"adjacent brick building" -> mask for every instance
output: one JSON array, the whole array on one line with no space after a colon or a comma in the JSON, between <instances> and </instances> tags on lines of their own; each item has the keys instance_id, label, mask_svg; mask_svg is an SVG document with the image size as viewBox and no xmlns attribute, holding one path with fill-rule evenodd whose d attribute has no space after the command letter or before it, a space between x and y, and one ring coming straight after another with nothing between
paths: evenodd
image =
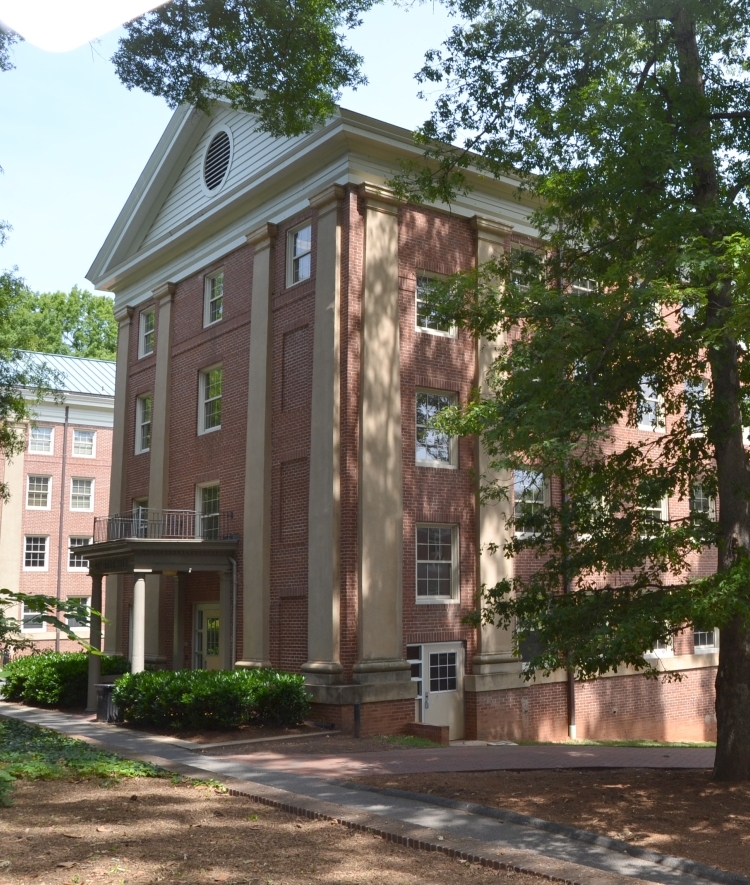
<instances>
[{"instance_id":1,"label":"adjacent brick building","mask_svg":"<svg viewBox=\"0 0 750 885\"><path fill-rule=\"evenodd\" d=\"M508 632L463 625L482 583L493 584L510 569L532 566L480 553L487 541L502 542L507 531L503 506L479 506L476 477L488 469L476 439L447 440L425 426L431 414L481 385L494 345L437 325L419 304L428 279L473 267L512 247L534 245L529 206L515 198L513 183L476 177L472 193L448 207L400 205L385 184L400 162L418 156L409 132L344 110L311 135L279 140L256 131L248 115L219 105L210 117L185 107L177 111L88 275L98 288L114 292L119 338L110 516L98 521L90 555L95 597L106 575L106 651L132 655L135 667L279 667L304 673L315 704L313 717L364 733L395 731L412 720L450 726L453 738L565 737L568 729L565 674L526 684ZM677 638L674 648L657 651L665 666L690 672L680 685L664 686L631 673L579 687L578 736L708 737L713 727L712 674L717 662L716 630L696 650L692 633ZM709 553L695 568L713 568Z\"/></svg>"},{"instance_id":2,"label":"adjacent brick building","mask_svg":"<svg viewBox=\"0 0 750 885\"><path fill-rule=\"evenodd\" d=\"M2 479L9 486L10 500L0 504L0 581L3 588L18 592L87 600L91 593L87 559L76 552L76 547L90 544L92 537L92 518L108 506L114 400L115 362L76 357L21 352L21 358L53 372L50 383L59 389L59 393L31 406L35 421L24 427L25 449L13 458L0 460ZM23 635L39 650L55 648L62 650L79 649L76 643L40 620L39 616L20 606L8 612L22 623ZM78 627L75 632L83 638L88 637L88 627Z\"/></svg>"}]
</instances>

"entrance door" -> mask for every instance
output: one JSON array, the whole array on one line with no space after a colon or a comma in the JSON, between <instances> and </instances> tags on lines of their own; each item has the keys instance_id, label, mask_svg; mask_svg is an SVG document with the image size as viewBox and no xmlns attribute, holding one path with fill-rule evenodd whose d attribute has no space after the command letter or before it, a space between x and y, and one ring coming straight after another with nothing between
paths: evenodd
<instances>
[{"instance_id":1,"label":"entrance door","mask_svg":"<svg viewBox=\"0 0 750 885\"><path fill-rule=\"evenodd\" d=\"M422 690L422 722L433 725L450 726L450 740L462 739L464 734L464 650L463 643L444 643L426 644L422 646L421 686Z\"/></svg>"},{"instance_id":2,"label":"entrance door","mask_svg":"<svg viewBox=\"0 0 750 885\"><path fill-rule=\"evenodd\" d=\"M194 669L220 670L220 610L217 604L203 604L197 606L195 611L194 652Z\"/></svg>"}]
</instances>

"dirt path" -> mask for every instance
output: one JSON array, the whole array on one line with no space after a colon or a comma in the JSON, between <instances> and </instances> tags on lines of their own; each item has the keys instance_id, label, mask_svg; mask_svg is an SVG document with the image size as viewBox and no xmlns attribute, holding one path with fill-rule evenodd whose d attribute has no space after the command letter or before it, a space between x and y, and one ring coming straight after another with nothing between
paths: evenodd
<instances>
[{"instance_id":1,"label":"dirt path","mask_svg":"<svg viewBox=\"0 0 750 885\"><path fill-rule=\"evenodd\" d=\"M0 808L0 885L92 885L96 883L152 885L208 885L214 883L245 885L461 885L535 885L541 880L528 875L490 870L437 854L408 849L328 823L302 819L206 788L141 778L104 786L96 781L50 781L20 782L11 808Z\"/></svg>"},{"instance_id":2,"label":"dirt path","mask_svg":"<svg viewBox=\"0 0 750 885\"><path fill-rule=\"evenodd\" d=\"M715 784L706 771L631 769L627 770L570 770L470 772L427 774L365 776L355 780L380 787L393 787L423 793L429 793L510 810L600 833L660 852L685 857L726 870L750 876L750 784L729 785Z\"/></svg>"}]
</instances>

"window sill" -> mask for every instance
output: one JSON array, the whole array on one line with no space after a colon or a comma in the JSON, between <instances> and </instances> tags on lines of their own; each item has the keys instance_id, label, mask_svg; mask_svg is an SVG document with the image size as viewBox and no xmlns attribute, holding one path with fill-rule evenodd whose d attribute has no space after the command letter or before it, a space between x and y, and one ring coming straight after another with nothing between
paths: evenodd
<instances>
[{"instance_id":1,"label":"window sill","mask_svg":"<svg viewBox=\"0 0 750 885\"><path fill-rule=\"evenodd\" d=\"M416 605L428 605L432 604L443 605L459 605L461 600L457 598L437 597L416 597Z\"/></svg>"},{"instance_id":2,"label":"window sill","mask_svg":"<svg viewBox=\"0 0 750 885\"><path fill-rule=\"evenodd\" d=\"M715 654L719 652L719 646L714 645L712 646L702 646L694 648L694 654L700 655L701 654Z\"/></svg>"},{"instance_id":3,"label":"window sill","mask_svg":"<svg viewBox=\"0 0 750 885\"><path fill-rule=\"evenodd\" d=\"M442 469L449 470L457 470L459 465L438 461L427 461L415 460L415 464L417 467Z\"/></svg>"},{"instance_id":4,"label":"window sill","mask_svg":"<svg viewBox=\"0 0 750 885\"><path fill-rule=\"evenodd\" d=\"M212 428L204 429L200 429L198 432L198 436L203 436L208 435L221 430L221 425Z\"/></svg>"},{"instance_id":5,"label":"window sill","mask_svg":"<svg viewBox=\"0 0 750 885\"><path fill-rule=\"evenodd\" d=\"M426 334L455 341L458 339L457 330L445 331L425 328L420 326L415 326L416 331L419 333Z\"/></svg>"}]
</instances>

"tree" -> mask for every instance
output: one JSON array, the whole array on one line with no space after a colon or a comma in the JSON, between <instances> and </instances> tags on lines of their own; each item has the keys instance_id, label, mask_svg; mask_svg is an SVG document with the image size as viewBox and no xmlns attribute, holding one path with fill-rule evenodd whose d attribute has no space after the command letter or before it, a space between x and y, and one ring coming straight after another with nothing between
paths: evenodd
<instances>
[{"instance_id":1,"label":"tree","mask_svg":"<svg viewBox=\"0 0 750 885\"><path fill-rule=\"evenodd\" d=\"M138 87L166 99L172 108L186 101L205 111L218 97L229 101L232 106L258 115L260 127L275 135L297 135L322 122L333 113L340 88L366 83L359 69L361 58L346 46L341 32L359 25L359 16L376 0L300 0L294 3L267 0L174 0L126 25L126 32L113 59L119 77L128 88Z\"/></svg>"},{"instance_id":2,"label":"tree","mask_svg":"<svg viewBox=\"0 0 750 885\"><path fill-rule=\"evenodd\" d=\"M721 627L721 646L716 688L718 738L714 776L720 780L750 779L750 466L742 429L750 423L750 359L744 342L750 328L750 97L745 70L750 62L750 24L744 3L724 0L448 0L463 19L441 49L430 53L420 79L445 88L428 123L417 133L429 161L395 180L400 192L414 199L449 199L468 184L467 168L496 176L512 176L539 207L533 218L545 243L537 253L513 253L434 292L433 308L487 339L506 336L483 393L442 422L452 432L480 435L498 470L518 470L553 478L551 505L545 509L521 503L515 517L528 529L498 552L511 557L528 548L538 556L538 573L484 588L486 618L506 627L515 625L517 644L533 635L539 646L527 673L568 667L580 678L593 678L624 664L655 674L642 655L689 624ZM667 496L698 499L719 498L717 518L695 506L688 520L661 521L657 504ZM699 580L691 571L691 553L718 548L718 572ZM628 443L616 446L611 429L620 421L632 426L650 420L656 432L632 435ZM487 479L482 493L491 500L508 490Z\"/></svg>"},{"instance_id":3,"label":"tree","mask_svg":"<svg viewBox=\"0 0 750 885\"><path fill-rule=\"evenodd\" d=\"M70 292L38 293L31 291L14 274L0 274L0 287L9 287L13 294L8 314L8 322L0 328L0 344L15 350L26 350L111 360L116 358L117 326L113 313L111 297L92 293L74 286Z\"/></svg>"}]
</instances>

